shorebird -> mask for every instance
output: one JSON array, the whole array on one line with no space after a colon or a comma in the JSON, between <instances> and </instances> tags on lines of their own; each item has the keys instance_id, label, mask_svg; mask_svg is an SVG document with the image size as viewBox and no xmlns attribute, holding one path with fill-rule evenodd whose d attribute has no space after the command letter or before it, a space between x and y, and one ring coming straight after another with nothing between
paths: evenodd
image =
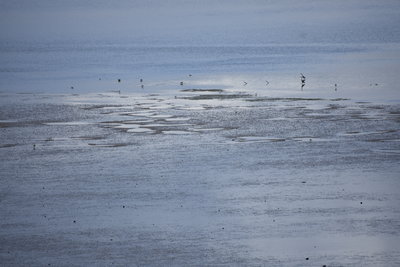
<instances>
[{"instance_id":1,"label":"shorebird","mask_svg":"<svg viewBox=\"0 0 400 267\"><path fill-rule=\"evenodd\" d=\"M121 79L118 79L118 83L122 82L121 81Z\"/></svg>"},{"instance_id":2,"label":"shorebird","mask_svg":"<svg viewBox=\"0 0 400 267\"><path fill-rule=\"evenodd\" d=\"M143 81L142 77L140 80L141 84Z\"/></svg>"},{"instance_id":3,"label":"shorebird","mask_svg":"<svg viewBox=\"0 0 400 267\"><path fill-rule=\"evenodd\" d=\"M301 82L304 83L305 83L306 79L306 77L301 73L300 72L301 76Z\"/></svg>"},{"instance_id":4,"label":"shorebird","mask_svg":"<svg viewBox=\"0 0 400 267\"><path fill-rule=\"evenodd\" d=\"M303 88L305 85L306 77L301 73L300 72L301 76L300 79L301 77L301 90L303 90Z\"/></svg>"},{"instance_id":5,"label":"shorebird","mask_svg":"<svg viewBox=\"0 0 400 267\"><path fill-rule=\"evenodd\" d=\"M180 85L183 86L183 82L181 80Z\"/></svg>"}]
</instances>

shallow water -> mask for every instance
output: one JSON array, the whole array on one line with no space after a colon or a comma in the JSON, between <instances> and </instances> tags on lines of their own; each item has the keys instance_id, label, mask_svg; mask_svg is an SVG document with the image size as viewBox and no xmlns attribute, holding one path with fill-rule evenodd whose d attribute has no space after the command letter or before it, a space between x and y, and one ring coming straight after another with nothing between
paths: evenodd
<instances>
[{"instance_id":1,"label":"shallow water","mask_svg":"<svg viewBox=\"0 0 400 267\"><path fill-rule=\"evenodd\" d=\"M84 42L24 43L0 43L0 58L2 65L0 72L0 92L67 94L103 93L104 95L117 93L128 94L132 93L149 94L159 93L164 94L175 93L177 86L186 91L202 89L230 90L234 92L241 91L262 96L287 97L356 98L361 101L376 100L399 100L397 72L400 66L399 49L398 45L389 43L371 44L350 43L346 44L329 43L313 44L280 44L215 46L153 46L149 44L142 46L125 44L89 43ZM304 73L306 80L305 87L301 88L300 73Z\"/></svg>"}]
</instances>

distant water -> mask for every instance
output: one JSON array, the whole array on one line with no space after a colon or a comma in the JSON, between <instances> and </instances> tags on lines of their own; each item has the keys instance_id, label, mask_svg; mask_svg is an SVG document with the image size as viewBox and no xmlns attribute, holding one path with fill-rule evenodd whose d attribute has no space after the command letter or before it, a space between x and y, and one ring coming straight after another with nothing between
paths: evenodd
<instances>
[{"instance_id":1,"label":"distant water","mask_svg":"<svg viewBox=\"0 0 400 267\"><path fill-rule=\"evenodd\" d=\"M2 0L0 6L0 92L36 92L67 93L104 92L118 90L135 93L173 93L182 86L186 88L220 88L247 91L267 96L281 96L346 97L359 99L400 100L397 78L400 67L400 1L388 0L383 2L378 0L325 1L215 0L187 0L150 1L122 0L117 2L106 0L56 1L42 0L20 1ZM300 72L306 76L306 86L300 91Z\"/></svg>"},{"instance_id":2,"label":"distant water","mask_svg":"<svg viewBox=\"0 0 400 267\"><path fill-rule=\"evenodd\" d=\"M181 80L187 88L228 88L256 92L267 95L283 96L282 94L294 96L309 94L317 96L333 93L334 83L338 84L340 96L366 98L378 96L382 99L399 99L396 70L400 65L399 45L392 44L291 44L212 46L162 46L150 44L146 46L126 43L115 44L109 43L72 42L66 43L2 43L0 47L0 92L27 92L68 93L103 92L115 90L122 90L126 92L139 93L165 92L180 89ZM308 78L303 92L299 92L301 72Z\"/></svg>"}]
</instances>

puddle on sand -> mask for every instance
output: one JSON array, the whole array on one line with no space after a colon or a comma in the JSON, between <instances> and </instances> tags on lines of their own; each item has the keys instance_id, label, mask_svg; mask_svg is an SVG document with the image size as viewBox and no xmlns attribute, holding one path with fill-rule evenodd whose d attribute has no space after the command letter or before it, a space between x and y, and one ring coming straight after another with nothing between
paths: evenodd
<instances>
[{"instance_id":1,"label":"puddle on sand","mask_svg":"<svg viewBox=\"0 0 400 267\"><path fill-rule=\"evenodd\" d=\"M186 121L190 120L192 118L184 117L173 117L169 118L166 118L165 121L169 122L169 121L173 122Z\"/></svg>"},{"instance_id":2,"label":"puddle on sand","mask_svg":"<svg viewBox=\"0 0 400 267\"><path fill-rule=\"evenodd\" d=\"M125 121L120 121L117 123L126 124L136 124L143 125L145 124L154 122L154 120L127 120Z\"/></svg>"},{"instance_id":3,"label":"puddle on sand","mask_svg":"<svg viewBox=\"0 0 400 267\"><path fill-rule=\"evenodd\" d=\"M143 126L150 127L183 127L192 126L195 124L180 124L164 123L152 123L150 124L146 124Z\"/></svg>"},{"instance_id":4,"label":"puddle on sand","mask_svg":"<svg viewBox=\"0 0 400 267\"><path fill-rule=\"evenodd\" d=\"M128 133L134 133L147 134L151 134L155 133L155 131L151 129L139 127L138 128L134 128L128 129L125 131Z\"/></svg>"},{"instance_id":5,"label":"puddle on sand","mask_svg":"<svg viewBox=\"0 0 400 267\"><path fill-rule=\"evenodd\" d=\"M148 116L149 117L157 119L163 119L175 117L173 115L163 114L156 114Z\"/></svg>"},{"instance_id":6,"label":"puddle on sand","mask_svg":"<svg viewBox=\"0 0 400 267\"><path fill-rule=\"evenodd\" d=\"M163 130L162 132L163 134L176 135L184 135L193 134L193 132L187 131L171 130Z\"/></svg>"},{"instance_id":7,"label":"puddle on sand","mask_svg":"<svg viewBox=\"0 0 400 267\"><path fill-rule=\"evenodd\" d=\"M219 131L226 130L226 128L192 128L188 130L201 133L204 132L208 132Z\"/></svg>"}]
</instances>

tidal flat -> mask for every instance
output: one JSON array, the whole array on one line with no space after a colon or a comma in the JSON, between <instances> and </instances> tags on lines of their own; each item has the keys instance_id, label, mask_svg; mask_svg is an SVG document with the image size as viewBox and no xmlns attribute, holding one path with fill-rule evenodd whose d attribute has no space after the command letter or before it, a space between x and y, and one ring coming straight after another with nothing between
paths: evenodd
<instances>
[{"instance_id":1,"label":"tidal flat","mask_svg":"<svg viewBox=\"0 0 400 267\"><path fill-rule=\"evenodd\" d=\"M240 93L230 94L221 89L199 90L176 90L175 96L113 93L101 94L22 94L3 93L0 108L0 162L1 176L0 199L0 262L6 266L111 266L153 265L211 266L398 266L400 262L400 179L400 105L395 103L356 102L350 99L315 98L270 98Z\"/></svg>"}]
</instances>

